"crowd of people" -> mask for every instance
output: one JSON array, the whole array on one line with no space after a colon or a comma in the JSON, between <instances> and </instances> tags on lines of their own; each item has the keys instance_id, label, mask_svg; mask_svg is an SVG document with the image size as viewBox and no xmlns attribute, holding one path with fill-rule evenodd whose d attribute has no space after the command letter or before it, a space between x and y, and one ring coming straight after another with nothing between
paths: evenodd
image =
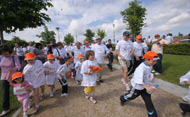
<instances>
[{"instance_id":1,"label":"crowd of people","mask_svg":"<svg viewBox=\"0 0 190 117\"><path fill-rule=\"evenodd\" d=\"M160 38L160 34L155 34L155 38L147 41L141 35L137 35L134 42L131 41L129 32L125 31L123 34L123 39L117 43L114 51L114 46L109 39L106 44L103 43L101 37L96 37L96 43L90 43L86 40L84 44L77 42L74 46L73 43L68 44L64 44L60 42L56 43L56 39L52 39L52 44L44 47L39 42L34 45L30 43L28 47L15 44L15 48L12 50L7 45L3 45L0 47L0 51L2 55L0 58L1 74L1 86L3 97L2 103L3 107L3 111L0 116L6 115L10 110L10 102L9 89L10 85L14 87L14 93L23 106L23 116L27 117L27 112L30 107L30 103L29 98L31 93L33 93L33 98L35 106L32 112L34 115L39 109L40 100L44 100L45 83L50 89L49 95L52 99L54 96L54 90L56 82L60 82L62 89L61 96L68 96L68 79L72 78L75 79L76 83L84 87L84 93L85 97L95 104L97 101L94 96L96 84L97 86L104 82L102 75L102 68L105 63L105 57L109 61L107 65L111 72L113 71L112 64L114 59L114 55L118 55L118 60L123 70L123 76L122 81L127 92L126 94L119 96L122 107L126 101L132 100L141 95L145 103L148 112L148 116L153 117L157 117L157 113L153 105L151 98L151 93L155 91L156 88L152 86L153 73L156 72L155 75L158 75L162 73L162 67L163 45L167 45L171 43L172 39L168 37L168 40ZM179 82L189 85L190 79L189 73ZM183 99L190 102L190 94ZM148 43L152 43L151 52L147 45ZM132 87L130 87L129 79L131 82ZM17 54L13 55L13 51ZM180 106L184 106L182 103Z\"/></svg>"}]
</instances>

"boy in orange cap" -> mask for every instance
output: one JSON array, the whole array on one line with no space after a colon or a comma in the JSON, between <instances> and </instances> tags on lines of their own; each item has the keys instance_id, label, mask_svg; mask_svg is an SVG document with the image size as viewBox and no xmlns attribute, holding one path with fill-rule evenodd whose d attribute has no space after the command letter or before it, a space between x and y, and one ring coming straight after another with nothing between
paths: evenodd
<instances>
[{"instance_id":1,"label":"boy in orange cap","mask_svg":"<svg viewBox=\"0 0 190 117\"><path fill-rule=\"evenodd\" d=\"M12 75L12 80L9 79L11 72L9 72L7 76L7 79L14 88L13 87L14 91L13 89L14 93L14 95L16 95L19 102L21 102L23 107L23 117L27 117L27 112L30 104L29 103L29 98L30 92L32 88L32 87L28 82L24 80L23 74L20 72L16 72L13 74Z\"/></svg>"},{"instance_id":2,"label":"boy in orange cap","mask_svg":"<svg viewBox=\"0 0 190 117\"><path fill-rule=\"evenodd\" d=\"M34 100L35 106L33 112L32 112L33 114L37 112L39 108L39 87L41 87L41 100L44 96L45 80L44 67L41 61L37 60L35 60L35 54L32 52L25 54L25 60L27 61L27 65L24 68L23 73L25 77L26 81L27 81L33 86L34 94Z\"/></svg>"},{"instance_id":3,"label":"boy in orange cap","mask_svg":"<svg viewBox=\"0 0 190 117\"><path fill-rule=\"evenodd\" d=\"M48 53L47 58L48 61L44 63L45 73L46 77L46 81L47 85L50 87L51 92L50 93L50 97L52 97L55 95L53 93L54 85L56 82L56 72L59 66L60 66L59 63L54 61L54 55L53 54L49 54Z\"/></svg>"},{"instance_id":4,"label":"boy in orange cap","mask_svg":"<svg viewBox=\"0 0 190 117\"><path fill-rule=\"evenodd\" d=\"M80 54L77 56L78 60L75 66L76 74L75 81L76 79L77 84L80 84L83 79L83 75L79 72L81 72L81 68L83 61L83 55Z\"/></svg>"},{"instance_id":5,"label":"boy in orange cap","mask_svg":"<svg viewBox=\"0 0 190 117\"><path fill-rule=\"evenodd\" d=\"M152 103L151 96L150 92L151 93L153 93L155 89L150 85L149 77L148 76L150 75L152 68L153 65L156 64L157 60L159 59L157 54L155 52L149 51L147 52L146 52L144 56L145 60L144 62L139 65L136 69L133 77L131 81L132 87L129 93L125 94L121 96L120 97L121 106L124 106L124 103L130 100L137 98L140 94L143 99L145 103L148 114L149 117L157 117L157 113Z\"/></svg>"}]
</instances>

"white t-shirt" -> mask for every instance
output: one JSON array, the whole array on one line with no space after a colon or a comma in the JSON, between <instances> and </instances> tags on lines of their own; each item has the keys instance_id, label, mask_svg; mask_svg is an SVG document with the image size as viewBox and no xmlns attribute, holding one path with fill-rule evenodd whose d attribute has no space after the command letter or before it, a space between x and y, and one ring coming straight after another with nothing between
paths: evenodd
<instances>
[{"instance_id":1,"label":"white t-shirt","mask_svg":"<svg viewBox=\"0 0 190 117\"><path fill-rule=\"evenodd\" d=\"M46 48L45 46L43 50L45 55L47 55L48 50L47 46Z\"/></svg>"},{"instance_id":2,"label":"white t-shirt","mask_svg":"<svg viewBox=\"0 0 190 117\"><path fill-rule=\"evenodd\" d=\"M100 44L94 44L96 45L92 46L92 49L95 53L95 57L99 65L100 64L104 64L104 58L105 52L108 53L110 53L109 49L103 44L98 45Z\"/></svg>"},{"instance_id":3,"label":"white t-shirt","mask_svg":"<svg viewBox=\"0 0 190 117\"><path fill-rule=\"evenodd\" d=\"M34 87L32 88L37 88L45 84L45 80L44 67L41 61L37 60L36 60L34 65L31 65L27 64L24 68L23 73L26 81L27 81Z\"/></svg>"},{"instance_id":4,"label":"white t-shirt","mask_svg":"<svg viewBox=\"0 0 190 117\"><path fill-rule=\"evenodd\" d=\"M82 63L84 62L80 62L78 61L75 66L76 74L76 80L81 81L83 80L83 74L82 76L81 71Z\"/></svg>"},{"instance_id":5,"label":"white t-shirt","mask_svg":"<svg viewBox=\"0 0 190 117\"><path fill-rule=\"evenodd\" d=\"M87 51L91 50L91 49L90 45L89 47L84 46L83 49L84 47L85 55Z\"/></svg>"},{"instance_id":6,"label":"white t-shirt","mask_svg":"<svg viewBox=\"0 0 190 117\"><path fill-rule=\"evenodd\" d=\"M66 64L62 64L64 65L61 65L58 69L56 73L58 79L62 79L60 75L60 74L63 75L65 80L67 80L67 78L66 74L71 71L71 66L69 65L67 66Z\"/></svg>"},{"instance_id":7,"label":"white t-shirt","mask_svg":"<svg viewBox=\"0 0 190 117\"><path fill-rule=\"evenodd\" d=\"M141 43L134 42L133 44L135 51L134 50L134 55L139 56L137 57L142 57L143 55L142 56L143 48L143 44Z\"/></svg>"},{"instance_id":8,"label":"white t-shirt","mask_svg":"<svg viewBox=\"0 0 190 117\"><path fill-rule=\"evenodd\" d=\"M23 56L24 54L22 47L17 47L19 48L15 47L14 46L14 51L16 51L16 54L19 56Z\"/></svg>"},{"instance_id":9,"label":"white t-shirt","mask_svg":"<svg viewBox=\"0 0 190 117\"><path fill-rule=\"evenodd\" d=\"M173 37L172 36L168 36L164 39L171 42L170 43L174 42L173 41Z\"/></svg>"},{"instance_id":10,"label":"white t-shirt","mask_svg":"<svg viewBox=\"0 0 190 117\"><path fill-rule=\"evenodd\" d=\"M28 50L30 51L28 52L33 52L34 49L36 49L32 46L28 46L27 49Z\"/></svg>"},{"instance_id":11,"label":"white t-shirt","mask_svg":"<svg viewBox=\"0 0 190 117\"><path fill-rule=\"evenodd\" d=\"M96 73L92 75L85 74L86 72L90 72L92 70L88 68L90 67L88 66L97 66L97 61L96 60L90 61L92 60L87 60L83 62L81 69L81 73L83 76L83 80L81 84L81 86L96 86L97 74L98 73Z\"/></svg>"},{"instance_id":12,"label":"white t-shirt","mask_svg":"<svg viewBox=\"0 0 190 117\"><path fill-rule=\"evenodd\" d=\"M58 49L58 48L54 50L53 53L53 54L55 57L60 56L62 57L60 58L64 58L68 55L67 54L64 48ZM60 55L59 56L59 54L60 54Z\"/></svg>"},{"instance_id":13,"label":"white t-shirt","mask_svg":"<svg viewBox=\"0 0 190 117\"><path fill-rule=\"evenodd\" d=\"M116 50L118 50L121 55L127 60L131 60L130 53L134 48L132 41L128 40L129 41L122 40L118 42L116 46ZM122 59L119 57L118 55L118 59Z\"/></svg>"},{"instance_id":14,"label":"white t-shirt","mask_svg":"<svg viewBox=\"0 0 190 117\"><path fill-rule=\"evenodd\" d=\"M81 55L85 56L85 54L84 48L80 47L80 49L76 48L78 47L75 47L70 51L73 52L74 52L74 62L75 64L78 60L77 57L79 54L83 54Z\"/></svg>"},{"instance_id":15,"label":"white t-shirt","mask_svg":"<svg viewBox=\"0 0 190 117\"><path fill-rule=\"evenodd\" d=\"M185 74L185 75L180 77L180 84L185 84L185 81L190 81L190 70L189 72ZM189 85L189 87L190 87L190 86Z\"/></svg>"},{"instance_id":16,"label":"white t-shirt","mask_svg":"<svg viewBox=\"0 0 190 117\"><path fill-rule=\"evenodd\" d=\"M140 64L136 69L134 73L134 75L131 81L131 83L133 87L134 88L138 90L143 90L144 88L144 87L140 85L144 84L148 86L150 85L149 78L148 80L148 76L151 72L152 68L152 66L147 66L144 62Z\"/></svg>"}]
</instances>

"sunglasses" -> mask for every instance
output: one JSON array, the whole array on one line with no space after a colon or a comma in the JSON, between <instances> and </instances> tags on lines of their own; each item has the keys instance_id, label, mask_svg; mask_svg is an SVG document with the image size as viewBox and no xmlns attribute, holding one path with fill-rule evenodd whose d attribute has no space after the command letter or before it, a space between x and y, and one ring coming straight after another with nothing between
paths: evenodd
<instances>
[{"instance_id":1,"label":"sunglasses","mask_svg":"<svg viewBox=\"0 0 190 117\"><path fill-rule=\"evenodd\" d=\"M29 59L26 61L34 61L34 59Z\"/></svg>"}]
</instances>

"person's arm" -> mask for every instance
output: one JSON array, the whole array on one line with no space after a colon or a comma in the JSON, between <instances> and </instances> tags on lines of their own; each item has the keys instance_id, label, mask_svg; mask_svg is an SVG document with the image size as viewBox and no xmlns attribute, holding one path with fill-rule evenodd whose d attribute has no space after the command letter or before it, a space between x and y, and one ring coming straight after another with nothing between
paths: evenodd
<instances>
[{"instance_id":1,"label":"person's arm","mask_svg":"<svg viewBox=\"0 0 190 117\"><path fill-rule=\"evenodd\" d=\"M115 53L123 60L125 60L125 58L119 53L120 47L119 43L118 42L116 46Z\"/></svg>"},{"instance_id":2,"label":"person's arm","mask_svg":"<svg viewBox=\"0 0 190 117\"><path fill-rule=\"evenodd\" d=\"M156 90L155 89L151 87L153 86L148 86L144 84L141 84L141 86L142 86L148 91L151 93L152 93Z\"/></svg>"},{"instance_id":3,"label":"person's arm","mask_svg":"<svg viewBox=\"0 0 190 117\"><path fill-rule=\"evenodd\" d=\"M7 77L6 78L9 83L12 81L9 79L11 72L8 72Z\"/></svg>"},{"instance_id":4,"label":"person's arm","mask_svg":"<svg viewBox=\"0 0 190 117\"><path fill-rule=\"evenodd\" d=\"M153 39L152 41L152 45L153 44L157 43L162 40L160 39Z\"/></svg>"},{"instance_id":5,"label":"person's arm","mask_svg":"<svg viewBox=\"0 0 190 117\"><path fill-rule=\"evenodd\" d=\"M104 44L104 47L106 52L105 57L109 55L110 51Z\"/></svg>"},{"instance_id":6,"label":"person's arm","mask_svg":"<svg viewBox=\"0 0 190 117\"><path fill-rule=\"evenodd\" d=\"M184 81L186 85L189 85L190 87L190 81Z\"/></svg>"}]
</instances>

